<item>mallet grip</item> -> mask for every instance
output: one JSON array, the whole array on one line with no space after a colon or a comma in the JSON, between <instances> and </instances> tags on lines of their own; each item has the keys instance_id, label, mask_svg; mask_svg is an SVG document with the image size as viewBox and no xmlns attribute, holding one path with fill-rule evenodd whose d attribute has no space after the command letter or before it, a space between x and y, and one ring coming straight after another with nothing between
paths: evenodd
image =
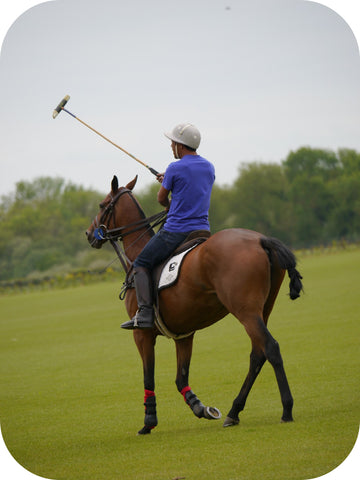
<instances>
[{"instance_id":1,"label":"mallet grip","mask_svg":"<svg viewBox=\"0 0 360 480\"><path fill-rule=\"evenodd\" d=\"M159 175L159 172L158 172L154 169L151 167L147 166L147 167L151 173L152 173L156 176Z\"/></svg>"}]
</instances>

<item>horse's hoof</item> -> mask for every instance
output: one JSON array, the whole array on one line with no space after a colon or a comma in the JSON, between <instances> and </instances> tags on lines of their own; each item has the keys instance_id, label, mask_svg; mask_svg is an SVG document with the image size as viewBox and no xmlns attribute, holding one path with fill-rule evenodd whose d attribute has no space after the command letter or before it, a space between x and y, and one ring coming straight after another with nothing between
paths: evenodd
<instances>
[{"instance_id":1,"label":"horse's hoof","mask_svg":"<svg viewBox=\"0 0 360 480\"><path fill-rule=\"evenodd\" d=\"M140 430L138 431L137 435L141 435L150 434L152 429L155 427L149 427L145 426Z\"/></svg>"},{"instance_id":2,"label":"horse's hoof","mask_svg":"<svg viewBox=\"0 0 360 480\"><path fill-rule=\"evenodd\" d=\"M157 426L158 424L157 415L155 414L145 414L144 422L146 427L151 428L153 428Z\"/></svg>"},{"instance_id":3,"label":"horse's hoof","mask_svg":"<svg viewBox=\"0 0 360 480\"><path fill-rule=\"evenodd\" d=\"M215 407L204 407L204 418L211 420L212 419L220 419L222 415L221 416L221 412Z\"/></svg>"},{"instance_id":4,"label":"horse's hoof","mask_svg":"<svg viewBox=\"0 0 360 480\"><path fill-rule=\"evenodd\" d=\"M281 419L281 423L289 423L294 421L293 418L286 419L282 418Z\"/></svg>"},{"instance_id":5,"label":"horse's hoof","mask_svg":"<svg viewBox=\"0 0 360 480\"><path fill-rule=\"evenodd\" d=\"M225 427L234 426L239 424L239 419L234 419L230 417L226 417L225 422L224 420L223 427Z\"/></svg>"}]
</instances>

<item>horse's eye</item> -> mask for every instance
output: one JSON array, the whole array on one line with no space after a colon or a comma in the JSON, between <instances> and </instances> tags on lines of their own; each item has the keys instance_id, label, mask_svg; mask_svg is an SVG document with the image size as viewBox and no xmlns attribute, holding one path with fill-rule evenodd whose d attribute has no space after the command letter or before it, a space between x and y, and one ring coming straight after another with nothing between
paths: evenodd
<instances>
[{"instance_id":1,"label":"horse's eye","mask_svg":"<svg viewBox=\"0 0 360 480\"><path fill-rule=\"evenodd\" d=\"M102 203L100 203L99 206L100 209L102 209L106 206Z\"/></svg>"}]
</instances>

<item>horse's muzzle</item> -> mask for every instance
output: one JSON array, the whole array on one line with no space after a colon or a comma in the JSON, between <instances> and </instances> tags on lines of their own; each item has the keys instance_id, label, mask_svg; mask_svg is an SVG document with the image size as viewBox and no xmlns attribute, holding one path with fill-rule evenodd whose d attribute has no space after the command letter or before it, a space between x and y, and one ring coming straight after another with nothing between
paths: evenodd
<instances>
[{"instance_id":1,"label":"horse's muzzle","mask_svg":"<svg viewBox=\"0 0 360 480\"><path fill-rule=\"evenodd\" d=\"M98 249L100 249L105 241L106 240L102 239L96 238L94 234L94 230L87 230L85 233L88 241L91 247Z\"/></svg>"}]
</instances>

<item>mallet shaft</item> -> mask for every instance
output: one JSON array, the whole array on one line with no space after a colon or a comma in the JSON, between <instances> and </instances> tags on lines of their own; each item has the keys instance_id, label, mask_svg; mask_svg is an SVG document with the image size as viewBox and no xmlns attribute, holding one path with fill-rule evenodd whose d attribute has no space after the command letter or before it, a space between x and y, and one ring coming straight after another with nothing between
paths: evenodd
<instances>
[{"instance_id":1,"label":"mallet shaft","mask_svg":"<svg viewBox=\"0 0 360 480\"><path fill-rule=\"evenodd\" d=\"M62 106L62 110L74 117L78 121L98 135L129 156L139 163L141 164L150 170L150 167L142 161L120 146L98 131L82 120L78 117L73 114L63 107ZM156 175L159 173L157 172L154 174ZM151 171L153 170L152 168Z\"/></svg>"},{"instance_id":2,"label":"mallet shaft","mask_svg":"<svg viewBox=\"0 0 360 480\"><path fill-rule=\"evenodd\" d=\"M139 163L149 169L151 173L153 173L156 177L159 173L156 170L149 166L126 150L115 143L95 129L88 124L83 121L71 112L64 108L70 97L69 95L66 95L54 110L53 113L53 118L55 119L59 113L63 110L95 133L100 136L107 141Z\"/></svg>"}]
</instances>

